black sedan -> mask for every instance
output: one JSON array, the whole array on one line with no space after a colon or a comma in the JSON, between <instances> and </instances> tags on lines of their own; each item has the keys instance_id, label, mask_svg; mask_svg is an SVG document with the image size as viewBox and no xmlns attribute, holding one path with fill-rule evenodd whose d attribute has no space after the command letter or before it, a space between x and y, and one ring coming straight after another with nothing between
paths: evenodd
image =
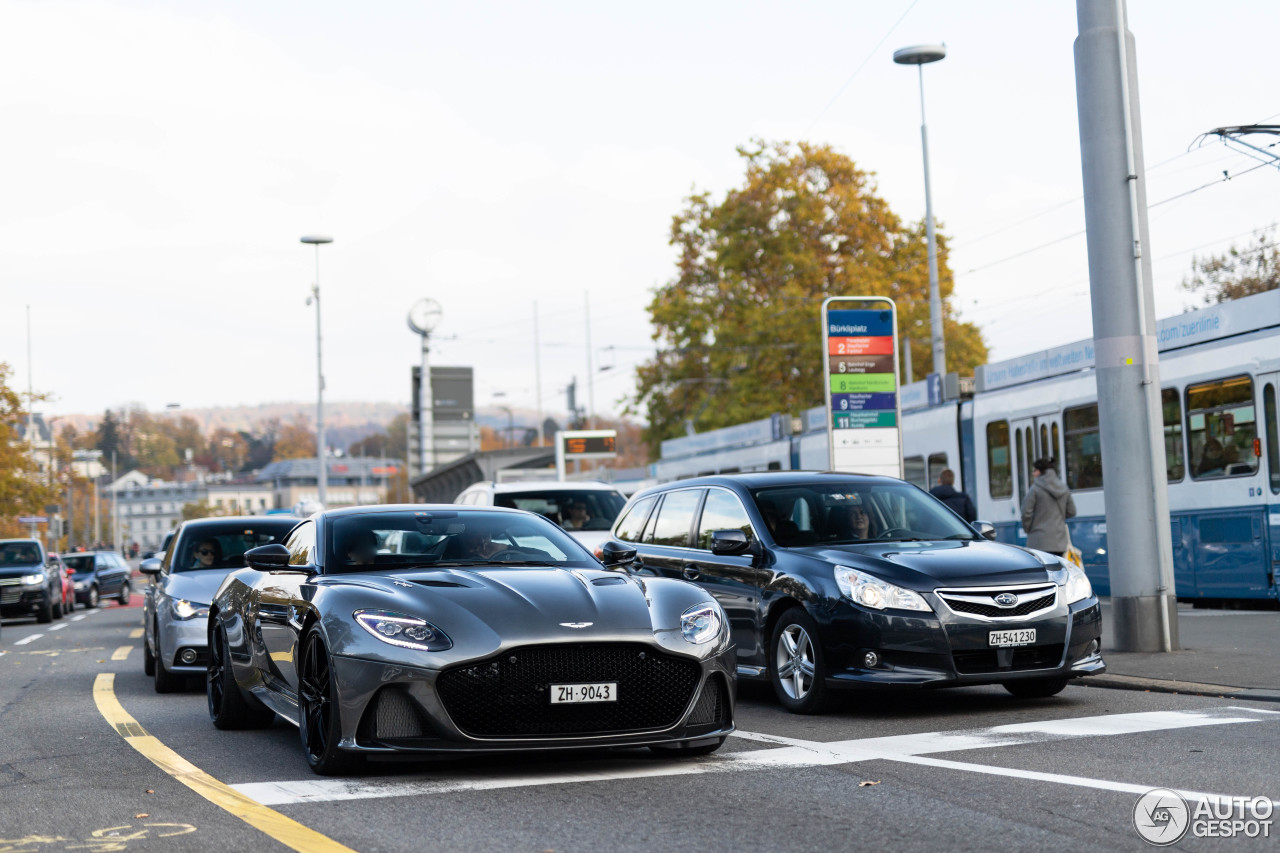
<instances>
[{"instance_id":1,"label":"black sedan","mask_svg":"<svg viewBox=\"0 0 1280 853\"><path fill-rule=\"evenodd\" d=\"M344 773L362 758L411 753L474 752L640 745L681 756L715 751L733 730L734 654L726 621L714 598L692 583L639 578L606 568L556 525L534 514L498 508L409 506L356 507L323 512L297 525L285 541L248 551L248 568L231 573L214 596L209 615L208 709L215 726L225 729L267 726L276 715L298 726L309 766L321 774ZM635 552L616 545L605 554L605 563L622 564Z\"/></svg>"},{"instance_id":2,"label":"black sedan","mask_svg":"<svg viewBox=\"0 0 1280 853\"><path fill-rule=\"evenodd\" d=\"M799 714L820 712L835 688L916 688L998 683L1018 697L1046 697L1059 693L1071 678L1102 672L1100 606L1083 571L1050 554L987 540L978 530L995 530L981 521L971 526L936 499L912 485L893 478L830 473L776 472L686 479L635 494L614 527L615 543L639 550L633 572L691 580L715 596L729 619L740 678L770 680L782 705Z\"/></svg>"}]
</instances>

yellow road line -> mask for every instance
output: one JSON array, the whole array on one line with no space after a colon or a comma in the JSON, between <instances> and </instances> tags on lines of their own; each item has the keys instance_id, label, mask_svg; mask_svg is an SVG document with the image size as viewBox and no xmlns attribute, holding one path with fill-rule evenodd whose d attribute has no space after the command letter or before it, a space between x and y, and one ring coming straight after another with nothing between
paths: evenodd
<instances>
[{"instance_id":1,"label":"yellow road line","mask_svg":"<svg viewBox=\"0 0 1280 853\"><path fill-rule=\"evenodd\" d=\"M169 775L212 803L299 853L356 853L337 842L242 794L199 769L151 735L122 707L114 692L114 673L99 673L96 678L93 689L94 700L101 714L132 747Z\"/></svg>"},{"instance_id":2,"label":"yellow road line","mask_svg":"<svg viewBox=\"0 0 1280 853\"><path fill-rule=\"evenodd\" d=\"M111 660L118 661L126 660L132 648L131 646L120 646L111 654Z\"/></svg>"},{"instance_id":3,"label":"yellow road line","mask_svg":"<svg viewBox=\"0 0 1280 853\"><path fill-rule=\"evenodd\" d=\"M129 639L138 639L144 636L144 628L138 628L131 631L129 635Z\"/></svg>"}]
</instances>

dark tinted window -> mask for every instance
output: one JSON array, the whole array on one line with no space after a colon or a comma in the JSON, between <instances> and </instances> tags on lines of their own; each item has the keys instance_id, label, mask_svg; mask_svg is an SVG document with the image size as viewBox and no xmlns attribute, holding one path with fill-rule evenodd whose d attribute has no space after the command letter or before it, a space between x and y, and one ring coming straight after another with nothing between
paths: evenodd
<instances>
[{"instance_id":1,"label":"dark tinted window","mask_svg":"<svg viewBox=\"0 0 1280 853\"><path fill-rule=\"evenodd\" d=\"M551 565L583 568L599 566L582 547L563 530L545 518L534 515L468 509L461 505L455 510L373 512L332 517L327 523L328 552L325 561L325 573L347 573L415 567L475 566L530 567Z\"/></svg>"},{"instance_id":2,"label":"dark tinted window","mask_svg":"<svg viewBox=\"0 0 1280 853\"><path fill-rule=\"evenodd\" d=\"M839 544L876 539L895 540L922 539L977 539L975 532L939 502L917 488L899 482L863 483L834 479L820 483L765 488L752 491L756 504L778 544L783 547L801 547L824 543Z\"/></svg>"},{"instance_id":3,"label":"dark tinted window","mask_svg":"<svg viewBox=\"0 0 1280 853\"><path fill-rule=\"evenodd\" d=\"M1278 421L1276 388L1273 384L1269 383L1264 388L1264 405L1265 425L1269 479L1271 491L1280 494L1280 421Z\"/></svg>"},{"instance_id":4,"label":"dark tinted window","mask_svg":"<svg viewBox=\"0 0 1280 853\"><path fill-rule=\"evenodd\" d=\"M264 545L282 541L296 523L296 518L277 521L229 521L217 523L202 523L198 526L185 527L177 546L177 554L165 555L169 572L182 572L203 569L236 569L245 567L244 551Z\"/></svg>"},{"instance_id":5,"label":"dark tinted window","mask_svg":"<svg viewBox=\"0 0 1280 853\"><path fill-rule=\"evenodd\" d=\"M609 530L626 502L621 495L611 490L557 490L532 488L528 491L500 493L494 495L494 505L537 513L567 528L587 530ZM575 515L574 505L580 505L584 508Z\"/></svg>"},{"instance_id":6,"label":"dark tinted window","mask_svg":"<svg viewBox=\"0 0 1280 853\"><path fill-rule=\"evenodd\" d=\"M657 498L653 497L646 497L636 502L626 513L618 523L615 534L617 538L625 541L638 542L641 536L644 524Z\"/></svg>"},{"instance_id":7,"label":"dark tinted window","mask_svg":"<svg viewBox=\"0 0 1280 853\"><path fill-rule=\"evenodd\" d=\"M66 566L78 573L87 574L92 573L94 568L94 557L90 554L83 554L79 555L68 555L63 561Z\"/></svg>"},{"instance_id":8,"label":"dark tinted window","mask_svg":"<svg viewBox=\"0 0 1280 853\"><path fill-rule=\"evenodd\" d=\"M657 518L650 526L650 531L646 540L650 544L682 547L687 547L696 509L703 490L690 489L667 493L658 510Z\"/></svg>"},{"instance_id":9,"label":"dark tinted window","mask_svg":"<svg viewBox=\"0 0 1280 853\"><path fill-rule=\"evenodd\" d=\"M1066 483L1071 490L1080 490L1101 488L1103 484L1100 437L1098 422L1098 407L1094 405L1065 410L1063 418L1065 439Z\"/></svg>"},{"instance_id":10,"label":"dark tinted window","mask_svg":"<svg viewBox=\"0 0 1280 853\"><path fill-rule=\"evenodd\" d=\"M989 484L990 496L995 499L1012 497L1012 475L1009 426L1007 421L996 421L988 424L986 429Z\"/></svg>"},{"instance_id":11,"label":"dark tinted window","mask_svg":"<svg viewBox=\"0 0 1280 853\"><path fill-rule=\"evenodd\" d=\"M39 546L34 542L24 541L0 543L0 568L7 566L36 565L40 564L41 559Z\"/></svg>"},{"instance_id":12,"label":"dark tinted window","mask_svg":"<svg viewBox=\"0 0 1280 853\"><path fill-rule=\"evenodd\" d=\"M1163 431L1166 456L1167 479L1171 482L1183 480L1185 470L1183 452L1181 407L1179 394L1177 389L1162 389Z\"/></svg>"},{"instance_id":13,"label":"dark tinted window","mask_svg":"<svg viewBox=\"0 0 1280 853\"><path fill-rule=\"evenodd\" d=\"M746 511L738 497L734 494L720 489L710 489L707 495L700 518L697 547L704 550L710 550L712 532L719 530L737 529L743 531L751 541L756 538Z\"/></svg>"}]
</instances>

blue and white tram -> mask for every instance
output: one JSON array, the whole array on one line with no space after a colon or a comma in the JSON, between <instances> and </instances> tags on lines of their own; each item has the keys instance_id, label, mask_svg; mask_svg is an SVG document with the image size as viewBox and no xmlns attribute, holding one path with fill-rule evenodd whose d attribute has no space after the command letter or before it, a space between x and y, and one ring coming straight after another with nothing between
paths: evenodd
<instances>
[{"instance_id":1,"label":"blue and white tram","mask_svg":"<svg viewBox=\"0 0 1280 853\"><path fill-rule=\"evenodd\" d=\"M1277 598L1280 567L1280 424L1277 420L1277 395L1280 391L1280 290L1164 320L1160 323L1160 377L1177 597L1186 600ZM1078 514L1068 525L1096 590L1108 595L1107 540L1092 342L1088 341L979 369L974 399L904 413L904 460L922 460L932 484L935 454L941 464L959 451L964 487L975 500L980 518L992 520L1002 541L1025 543L1019 508L1031 481L1031 461L1045 456L1059 460L1059 471L1072 491Z\"/></svg>"}]
</instances>

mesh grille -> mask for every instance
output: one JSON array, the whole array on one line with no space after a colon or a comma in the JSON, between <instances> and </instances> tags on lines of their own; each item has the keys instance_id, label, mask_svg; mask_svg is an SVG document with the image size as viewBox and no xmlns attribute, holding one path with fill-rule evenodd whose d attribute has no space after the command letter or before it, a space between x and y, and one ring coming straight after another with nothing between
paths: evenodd
<instances>
[{"instance_id":1,"label":"mesh grille","mask_svg":"<svg viewBox=\"0 0 1280 853\"><path fill-rule=\"evenodd\" d=\"M969 674L1055 667L1061 661L1064 645L1059 643L1040 646L1021 647L1012 649L1011 665L1003 668L999 666L998 650L994 649L954 652L953 659L957 673Z\"/></svg>"},{"instance_id":2,"label":"mesh grille","mask_svg":"<svg viewBox=\"0 0 1280 853\"><path fill-rule=\"evenodd\" d=\"M939 593L940 596L952 610L958 613L974 614L991 618L1015 618L1024 616L1053 606L1056 596L1056 590L1050 590L1044 595L1031 599L1022 599L1014 608L1003 608L993 604L984 604L953 598L944 593ZM997 590L992 596L999 594Z\"/></svg>"},{"instance_id":3,"label":"mesh grille","mask_svg":"<svg viewBox=\"0 0 1280 853\"><path fill-rule=\"evenodd\" d=\"M675 725L688 705L699 680L700 666L696 661L665 654L640 644L580 644L574 645L521 647L485 662L449 670L440 675L436 686L443 704L457 726L468 735L493 738L603 734L665 729ZM579 704L550 704L550 684L617 682L617 701Z\"/></svg>"},{"instance_id":4,"label":"mesh grille","mask_svg":"<svg viewBox=\"0 0 1280 853\"><path fill-rule=\"evenodd\" d=\"M688 720L689 725L721 723L725 716L725 710L728 704L723 681L718 675L713 675L706 684Z\"/></svg>"},{"instance_id":5,"label":"mesh grille","mask_svg":"<svg viewBox=\"0 0 1280 853\"><path fill-rule=\"evenodd\" d=\"M359 730L359 735L362 740L374 739L379 740L422 737L426 735L421 713L415 702L401 689L390 687L381 689L366 711Z\"/></svg>"}]
</instances>

